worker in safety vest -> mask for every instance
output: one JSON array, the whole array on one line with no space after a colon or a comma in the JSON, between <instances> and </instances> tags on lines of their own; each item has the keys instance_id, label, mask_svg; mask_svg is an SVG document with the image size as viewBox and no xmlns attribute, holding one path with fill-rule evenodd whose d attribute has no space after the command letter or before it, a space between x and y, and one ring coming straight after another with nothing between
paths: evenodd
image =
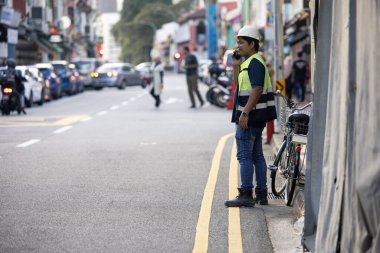
<instances>
[{"instance_id":1,"label":"worker in safety vest","mask_svg":"<svg viewBox=\"0 0 380 253\"><path fill-rule=\"evenodd\" d=\"M237 158L240 165L241 186L239 189L239 194L235 199L226 201L225 204L228 207L236 207L245 206L252 207L257 203L264 205L268 205L267 192L267 169L262 146L262 133L266 123L276 118L276 111L273 91L271 82L269 72L263 59L258 53L260 40L258 30L251 26L245 26L238 31L237 40L238 47L232 58L232 63L234 70L234 78L237 85L234 102L234 106L232 120L236 125ZM253 176L255 170L256 177L255 198L253 198Z\"/></svg>"}]
</instances>

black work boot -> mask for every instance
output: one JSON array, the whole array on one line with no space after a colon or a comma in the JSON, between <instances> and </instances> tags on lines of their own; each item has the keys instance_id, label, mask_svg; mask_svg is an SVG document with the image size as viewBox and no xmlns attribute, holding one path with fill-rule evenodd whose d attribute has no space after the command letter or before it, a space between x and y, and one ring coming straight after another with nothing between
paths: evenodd
<instances>
[{"instance_id":1,"label":"black work boot","mask_svg":"<svg viewBox=\"0 0 380 253\"><path fill-rule=\"evenodd\" d=\"M257 203L261 205L268 205L267 190L268 189L263 190L257 189L255 189L255 195L256 195L254 199L255 203Z\"/></svg>"},{"instance_id":2,"label":"black work boot","mask_svg":"<svg viewBox=\"0 0 380 253\"><path fill-rule=\"evenodd\" d=\"M252 189L243 191L241 188L238 188L239 194L235 199L226 201L225 204L228 207L242 207L240 206L253 207L255 204L252 194Z\"/></svg>"}]
</instances>

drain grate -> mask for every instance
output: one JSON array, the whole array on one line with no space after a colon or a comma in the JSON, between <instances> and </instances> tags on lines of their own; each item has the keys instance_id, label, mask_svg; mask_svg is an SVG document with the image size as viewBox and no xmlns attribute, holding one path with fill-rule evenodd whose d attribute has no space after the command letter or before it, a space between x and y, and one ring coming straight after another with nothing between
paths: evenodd
<instances>
[{"instance_id":1,"label":"drain grate","mask_svg":"<svg viewBox=\"0 0 380 253\"><path fill-rule=\"evenodd\" d=\"M282 194L280 195L282 196L275 196L272 192L268 192L268 199L285 199L284 193Z\"/></svg>"}]
</instances>

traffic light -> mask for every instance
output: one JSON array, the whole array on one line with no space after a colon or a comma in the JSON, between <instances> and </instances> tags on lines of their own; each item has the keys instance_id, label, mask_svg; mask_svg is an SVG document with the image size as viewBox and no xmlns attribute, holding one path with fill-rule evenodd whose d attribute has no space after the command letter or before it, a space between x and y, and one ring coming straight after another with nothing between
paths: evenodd
<instances>
[{"instance_id":1,"label":"traffic light","mask_svg":"<svg viewBox=\"0 0 380 253\"><path fill-rule=\"evenodd\" d=\"M96 51L99 59L102 59L104 51L103 50L102 44L97 44L96 47Z\"/></svg>"}]
</instances>

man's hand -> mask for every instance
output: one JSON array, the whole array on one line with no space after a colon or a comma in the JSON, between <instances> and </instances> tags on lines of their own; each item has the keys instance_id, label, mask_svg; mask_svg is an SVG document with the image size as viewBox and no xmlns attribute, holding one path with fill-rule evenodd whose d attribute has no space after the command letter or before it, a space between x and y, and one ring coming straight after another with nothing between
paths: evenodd
<instances>
[{"instance_id":1,"label":"man's hand","mask_svg":"<svg viewBox=\"0 0 380 253\"><path fill-rule=\"evenodd\" d=\"M241 62L242 64L242 60L241 56L240 59L237 59L233 57L230 58L232 58L232 62L231 63L233 67L237 67L240 66Z\"/></svg>"},{"instance_id":2,"label":"man's hand","mask_svg":"<svg viewBox=\"0 0 380 253\"><path fill-rule=\"evenodd\" d=\"M248 121L249 117L248 114L246 114L242 113L239 118L239 126L243 129L248 129Z\"/></svg>"}]
</instances>

